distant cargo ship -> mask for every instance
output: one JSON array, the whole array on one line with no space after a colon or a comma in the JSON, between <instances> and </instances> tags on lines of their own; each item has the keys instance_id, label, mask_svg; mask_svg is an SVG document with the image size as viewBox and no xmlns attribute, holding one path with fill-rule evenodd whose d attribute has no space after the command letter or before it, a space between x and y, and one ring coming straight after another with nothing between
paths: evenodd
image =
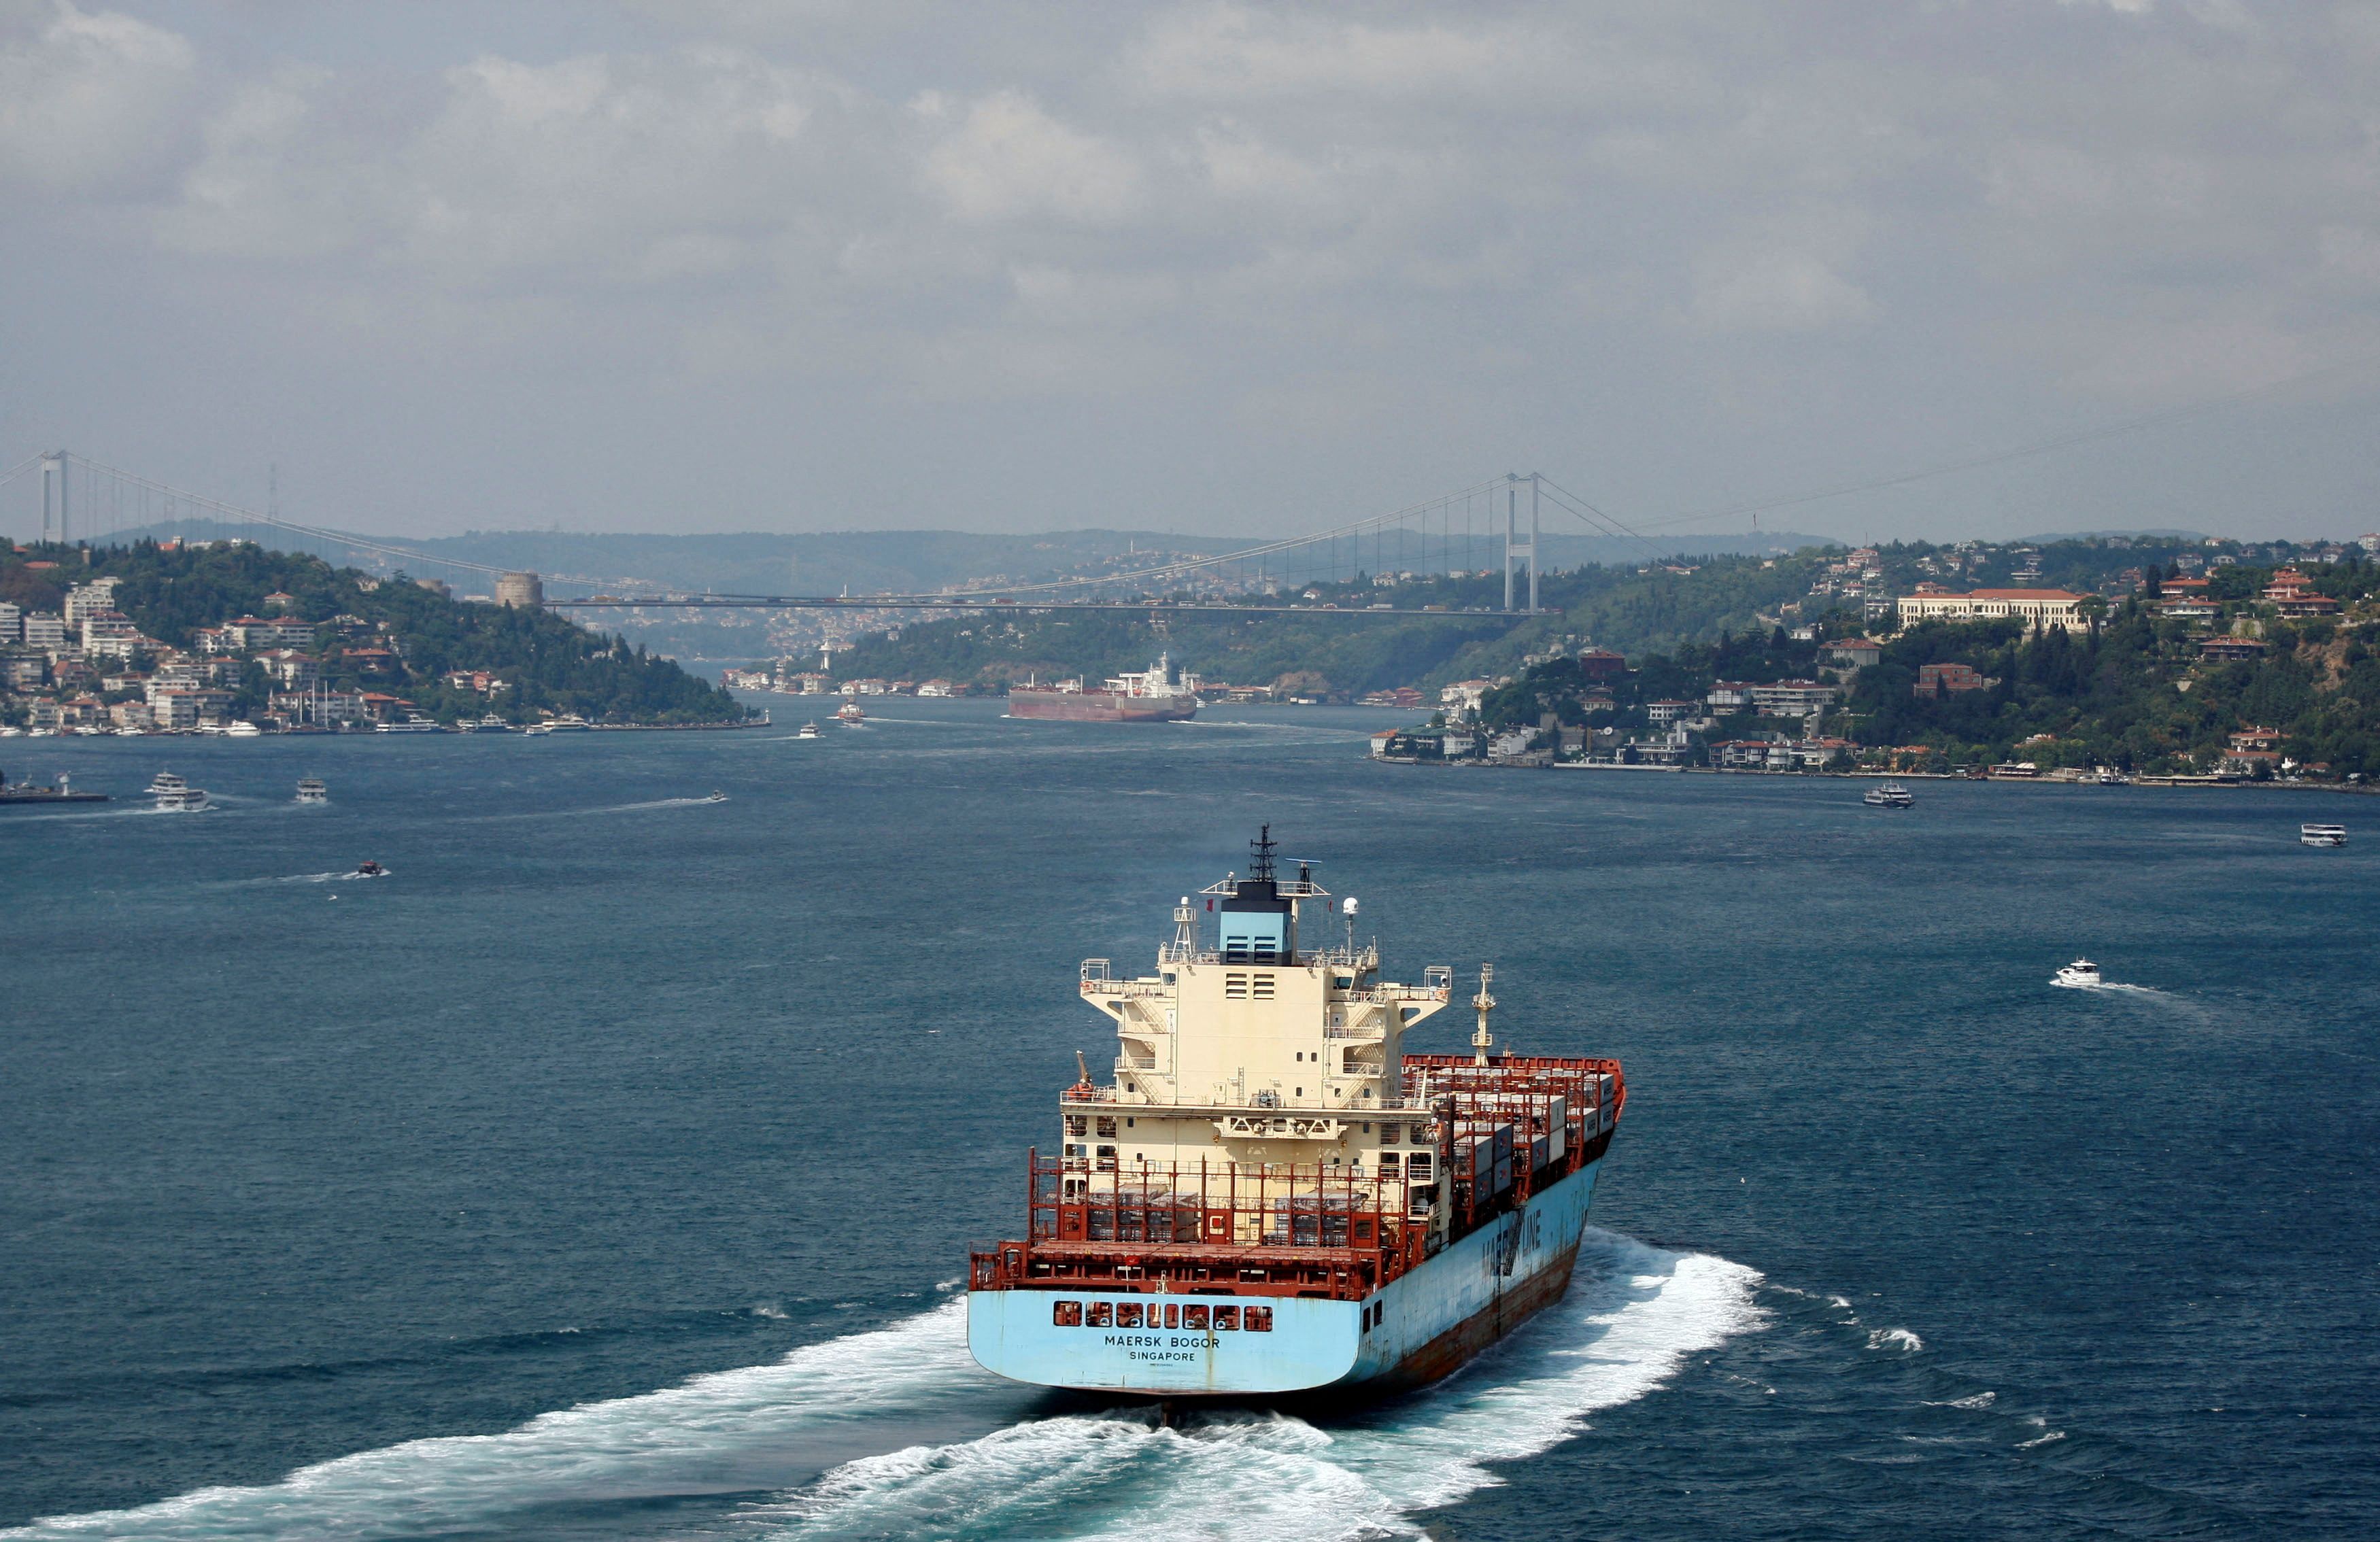
<instances>
[{"instance_id":1,"label":"distant cargo ship","mask_svg":"<svg viewBox=\"0 0 2380 1542\"><path fill-rule=\"evenodd\" d=\"M1080 679L1046 686L1011 686L1007 698L1007 714L1014 718L1104 722L1148 722L1189 719L1196 714L1198 679L1185 673L1177 675L1164 653L1147 672L1126 673L1106 680L1101 690L1086 690Z\"/></svg>"},{"instance_id":2,"label":"distant cargo ship","mask_svg":"<svg viewBox=\"0 0 2380 1542\"><path fill-rule=\"evenodd\" d=\"M1451 1001L1451 970L1434 965L1418 988L1380 980L1377 948L1354 946L1351 899L1346 947L1307 948L1299 936L1299 907L1329 897L1303 864L1296 880L1279 880L1269 829L1256 843L1252 872L1207 888L1215 932L1185 897L1151 977L1111 978L1106 959L1082 965L1081 996L1115 1020L1122 1046L1112 1087L1083 1080L1062 1092L1060 1156L1030 1155L1026 1233L969 1256L969 1349L986 1369L1025 1383L1165 1399L1415 1386L1443 1377L1566 1293L1596 1183L1626 1096L1617 1061L1491 1054L1489 971L1482 970L1473 1055L1404 1055L1402 1035Z\"/></svg>"}]
</instances>

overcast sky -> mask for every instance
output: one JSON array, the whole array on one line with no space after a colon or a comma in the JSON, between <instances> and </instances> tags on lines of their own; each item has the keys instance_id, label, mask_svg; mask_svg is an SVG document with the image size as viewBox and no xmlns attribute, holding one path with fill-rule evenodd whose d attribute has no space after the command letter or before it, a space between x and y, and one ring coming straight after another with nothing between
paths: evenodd
<instances>
[{"instance_id":1,"label":"overcast sky","mask_svg":"<svg viewBox=\"0 0 2380 1542\"><path fill-rule=\"evenodd\" d=\"M2380 4L2305 0L1687 0L1409 6L737 0L486 4L0 0L0 466L58 444L203 492L259 503L276 462L285 513L410 535L550 525L614 530L1127 527L1285 534L1536 467L1636 524L1937 467L2198 405L2143 429L1983 468L1764 514L1764 528L1927 539L2172 525L2251 535L2357 534L2380 519ZM39 520L21 478L0 506L12 534Z\"/></svg>"}]
</instances>

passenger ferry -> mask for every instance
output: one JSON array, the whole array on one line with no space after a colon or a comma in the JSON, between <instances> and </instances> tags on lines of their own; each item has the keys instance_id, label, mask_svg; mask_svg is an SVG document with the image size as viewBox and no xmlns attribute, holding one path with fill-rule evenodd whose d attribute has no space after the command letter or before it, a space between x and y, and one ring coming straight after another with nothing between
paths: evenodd
<instances>
[{"instance_id":1,"label":"passenger ferry","mask_svg":"<svg viewBox=\"0 0 2380 1542\"><path fill-rule=\"evenodd\" d=\"M1598 1172L1626 1099L1618 1062L1494 1052L1489 968L1481 970L1472 1055L1406 1054L1404 1035L1451 1002L1451 969L1432 965L1418 987L1380 978L1378 946L1354 943L1355 901L1344 902L1345 946L1311 946L1300 932L1302 908L1330 901L1303 863L1295 880L1280 879L1269 827L1255 843L1251 871L1204 889L1205 910L1183 898L1151 975L1116 978L1103 958L1082 964L1079 995L1115 1022L1120 1046L1112 1085L1095 1086L1087 1071L1060 1095L1058 1156L1028 1152L1028 1210L1021 1235L970 1254L967 1341L984 1367L1022 1383L1156 1398L1268 1396L1420 1385L1445 1376L1566 1293Z\"/></svg>"},{"instance_id":2,"label":"passenger ferry","mask_svg":"<svg viewBox=\"0 0 2380 1542\"><path fill-rule=\"evenodd\" d=\"M805 722L795 736L799 739L814 739L820 737L820 726L815 721Z\"/></svg>"},{"instance_id":3,"label":"passenger ferry","mask_svg":"<svg viewBox=\"0 0 2380 1542\"><path fill-rule=\"evenodd\" d=\"M321 778L307 777L300 780L297 786L296 801L301 804L320 804L327 802L327 785Z\"/></svg>"},{"instance_id":4,"label":"passenger ferry","mask_svg":"<svg viewBox=\"0 0 2380 1542\"><path fill-rule=\"evenodd\" d=\"M1871 807L1909 807L1913 805L1913 796L1905 786L1894 782L1887 782L1878 787L1870 789L1864 795L1864 803Z\"/></svg>"},{"instance_id":5,"label":"passenger ferry","mask_svg":"<svg viewBox=\"0 0 2380 1542\"><path fill-rule=\"evenodd\" d=\"M849 726L860 726L865 721L865 712L856 700L846 700L837 710L834 715L837 720Z\"/></svg>"},{"instance_id":6,"label":"passenger ferry","mask_svg":"<svg viewBox=\"0 0 2380 1542\"><path fill-rule=\"evenodd\" d=\"M205 808L208 804L208 794L204 789L190 787L183 777L169 771L161 771L152 780L147 790L153 796L158 811L194 811Z\"/></svg>"},{"instance_id":7,"label":"passenger ferry","mask_svg":"<svg viewBox=\"0 0 2380 1542\"><path fill-rule=\"evenodd\" d=\"M2342 847L2347 842L2347 830L2343 824L2306 823L2301 826L2301 840L2302 844L2318 847Z\"/></svg>"}]
</instances>

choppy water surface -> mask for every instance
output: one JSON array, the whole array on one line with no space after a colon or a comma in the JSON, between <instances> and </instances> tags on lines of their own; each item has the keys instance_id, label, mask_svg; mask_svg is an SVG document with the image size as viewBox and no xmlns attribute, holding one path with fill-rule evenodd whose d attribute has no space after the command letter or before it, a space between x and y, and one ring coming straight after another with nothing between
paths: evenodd
<instances>
[{"instance_id":1,"label":"choppy water surface","mask_svg":"<svg viewBox=\"0 0 2380 1542\"><path fill-rule=\"evenodd\" d=\"M1005 722L987 704L902 703L861 731L286 742L0 741L0 768L128 795L168 767L216 795L212 812L0 810L0 890L8 895L0 1040L0 1523L33 1537L775 1536L2365 1536L2380 1522L2380 1199L2374 804L2300 795L1920 784L1912 811L1865 809L1854 783L1609 773L1430 772L1363 762L1364 713L1283 710L1145 728ZM1181 1427L996 1381L967 1360L955 1286L966 1243L1014 1225L1022 1147L1049 1137L1053 1090L1107 1042L1072 989L1077 958L1148 956L1174 897L1235 867L1261 819L1334 890L1358 894L1396 974L1495 960L1504 1034L1523 1049L1621 1055L1633 1096L1569 1300L1431 1394L1321 1419L1219 1412ZM2129 990L2059 990L2050 972L2081 953ZM2302 819L2345 819L2357 839L2342 852L2297 845ZM332 783L327 807L289 801L304 774ZM1450 1013L1416 1046L1462 1039Z\"/></svg>"}]
</instances>

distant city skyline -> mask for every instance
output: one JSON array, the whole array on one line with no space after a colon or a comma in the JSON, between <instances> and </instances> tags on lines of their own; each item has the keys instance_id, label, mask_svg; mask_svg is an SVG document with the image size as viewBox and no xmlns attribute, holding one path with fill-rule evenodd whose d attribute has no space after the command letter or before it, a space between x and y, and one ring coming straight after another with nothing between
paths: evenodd
<instances>
[{"instance_id":1,"label":"distant city skyline","mask_svg":"<svg viewBox=\"0 0 2380 1542\"><path fill-rule=\"evenodd\" d=\"M2380 528L2380 221L2366 128L2380 16L2366 5L2228 0L2040 0L1928 8L1864 0L1781 8L1743 0L1415 6L758 4L212 6L187 0L0 2L0 261L12 279L0 315L0 467L61 447L231 502L356 531L426 539L474 529L638 532L1152 529L1211 538L1289 534L1384 512L1509 470L1543 469L1633 526L1680 535L1774 526L1855 541L2185 528L2250 540L2349 538ZM38 530L38 477L0 490L0 532Z\"/></svg>"}]
</instances>

